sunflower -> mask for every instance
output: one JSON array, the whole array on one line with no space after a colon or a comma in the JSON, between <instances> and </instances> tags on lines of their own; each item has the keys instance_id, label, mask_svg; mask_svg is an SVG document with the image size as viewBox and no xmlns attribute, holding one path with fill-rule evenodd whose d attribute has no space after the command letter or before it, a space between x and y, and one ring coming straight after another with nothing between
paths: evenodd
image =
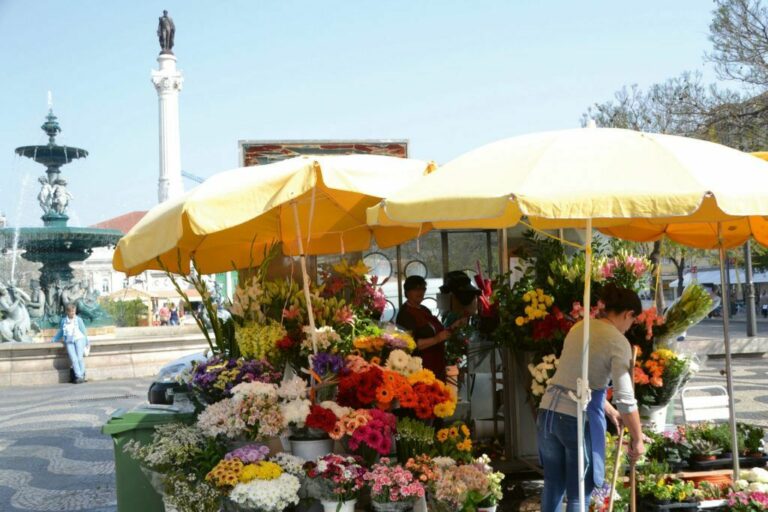
<instances>
[{"instance_id":1,"label":"sunflower","mask_svg":"<svg viewBox=\"0 0 768 512\"><path fill-rule=\"evenodd\" d=\"M448 429L442 429L437 432L437 438L439 442L446 442L448 439Z\"/></svg>"}]
</instances>

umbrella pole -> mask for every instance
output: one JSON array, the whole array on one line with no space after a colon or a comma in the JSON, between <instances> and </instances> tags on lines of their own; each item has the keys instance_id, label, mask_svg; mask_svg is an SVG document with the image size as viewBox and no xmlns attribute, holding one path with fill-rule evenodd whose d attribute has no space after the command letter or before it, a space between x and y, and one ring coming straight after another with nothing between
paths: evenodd
<instances>
[{"instance_id":1,"label":"umbrella pole","mask_svg":"<svg viewBox=\"0 0 768 512\"><path fill-rule=\"evenodd\" d=\"M584 433L584 412L590 400L590 392L588 382L589 332L591 305L592 243L592 220L587 218L585 237L585 266L583 308L584 315L583 326L583 342L581 378L577 379L577 430L578 458L579 490L579 503L580 511L584 512L586 508L586 501L584 484L586 476L585 471L584 450L585 444Z\"/></svg>"},{"instance_id":2,"label":"umbrella pole","mask_svg":"<svg viewBox=\"0 0 768 512\"><path fill-rule=\"evenodd\" d=\"M297 204L294 200L291 204L292 207L298 246L300 257L300 264L302 275L304 294L307 306L307 312L311 333L313 352L317 354L316 331L314 316L311 299L309 280L306 263L306 256L304 251Z\"/></svg>"},{"instance_id":3,"label":"umbrella pole","mask_svg":"<svg viewBox=\"0 0 768 512\"><path fill-rule=\"evenodd\" d=\"M732 440L733 474L732 476L734 483L738 478L740 470L739 463L739 459L737 430L735 414L735 403L733 385L731 357L731 348L729 332L729 309L730 291L725 288L728 281L725 271L726 253L725 249L722 244L721 230L722 226L718 221L719 255L721 288L723 329L725 354L726 376L729 410L729 423L731 432Z\"/></svg>"}]
</instances>

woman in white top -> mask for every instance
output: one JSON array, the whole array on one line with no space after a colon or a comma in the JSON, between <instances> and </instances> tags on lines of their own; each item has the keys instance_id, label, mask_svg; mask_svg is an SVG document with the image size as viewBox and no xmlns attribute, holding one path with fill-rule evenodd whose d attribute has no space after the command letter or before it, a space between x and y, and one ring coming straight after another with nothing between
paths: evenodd
<instances>
[{"instance_id":1,"label":"woman in white top","mask_svg":"<svg viewBox=\"0 0 768 512\"><path fill-rule=\"evenodd\" d=\"M642 309L640 300L634 291L609 284L604 287L601 297L604 307L603 316L590 322L588 375L591 397L585 416L585 495L588 499L594 487L602 485L604 470L606 415L614 422L628 427L631 439L629 454L634 460L644 452L640 422L633 390L633 370L631 366L631 346L624 335ZM541 402L537 422L537 436L539 452L544 471L544 487L541 506L542 512L560 511L564 495L567 495L567 512L579 510L579 489L577 431L577 404L574 400L577 379L581 377L583 338L583 322L577 322L567 334L557 371L551 380ZM612 381L615 409L606 399L606 387Z\"/></svg>"},{"instance_id":2,"label":"woman in white top","mask_svg":"<svg viewBox=\"0 0 768 512\"><path fill-rule=\"evenodd\" d=\"M69 303L66 307L66 316L61 319L59 330L53 338L51 342L63 341L74 371L76 384L85 382L85 366L84 359L86 346L90 346L84 322L76 313L77 309L75 303Z\"/></svg>"}]
</instances>

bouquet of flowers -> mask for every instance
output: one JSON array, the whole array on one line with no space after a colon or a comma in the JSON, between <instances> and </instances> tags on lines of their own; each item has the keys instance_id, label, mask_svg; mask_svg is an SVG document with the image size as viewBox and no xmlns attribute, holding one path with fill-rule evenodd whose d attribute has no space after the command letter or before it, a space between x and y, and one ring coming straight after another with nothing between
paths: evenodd
<instances>
[{"instance_id":1,"label":"bouquet of flowers","mask_svg":"<svg viewBox=\"0 0 768 512\"><path fill-rule=\"evenodd\" d=\"M282 413L277 392L277 385L259 382L240 383L232 389L232 396L208 406L198 417L197 424L204 434L213 437L220 435L232 439L244 436L250 439L260 440L279 435L285 429L285 419Z\"/></svg>"},{"instance_id":2,"label":"bouquet of flowers","mask_svg":"<svg viewBox=\"0 0 768 512\"><path fill-rule=\"evenodd\" d=\"M438 430L436 436L436 451L438 455L451 458L459 462L469 463L473 460L472 453L472 443L470 429L462 422L456 422L450 427Z\"/></svg>"},{"instance_id":3,"label":"bouquet of flowers","mask_svg":"<svg viewBox=\"0 0 768 512\"><path fill-rule=\"evenodd\" d=\"M285 361L280 346L282 344L291 344L293 343L286 330L280 323L273 320L269 320L263 323L257 322L250 322L237 327L235 333L236 340L241 353L245 358L261 359L265 359L278 366L282 365Z\"/></svg>"},{"instance_id":4,"label":"bouquet of flowers","mask_svg":"<svg viewBox=\"0 0 768 512\"><path fill-rule=\"evenodd\" d=\"M690 327L700 322L715 306L713 299L703 287L697 284L690 284L684 290L681 296L668 308L664 317L664 322L655 334L657 340L662 341L676 338Z\"/></svg>"},{"instance_id":5,"label":"bouquet of flowers","mask_svg":"<svg viewBox=\"0 0 768 512\"><path fill-rule=\"evenodd\" d=\"M279 381L282 377L281 373L275 370L269 362L261 360L235 359L227 359L220 356L215 356L203 362L194 364L188 385L191 391L204 402L210 404L231 396L231 389L243 382L255 382L274 383Z\"/></svg>"},{"instance_id":6,"label":"bouquet of flowers","mask_svg":"<svg viewBox=\"0 0 768 512\"><path fill-rule=\"evenodd\" d=\"M176 422L157 426L150 443L143 445L135 440L129 441L124 448L125 452L138 461L148 470L161 473L159 481L168 500L182 512L192 512L196 511L215 512L219 511L219 493L217 489L204 480L205 475L212 467L211 459L217 460L222 457L225 450L222 444L213 439L206 437L199 428Z\"/></svg>"},{"instance_id":7,"label":"bouquet of flowers","mask_svg":"<svg viewBox=\"0 0 768 512\"><path fill-rule=\"evenodd\" d=\"M307 477L320 483L323 499L330 501L342 502L356 500L365 484L364 477L366 470L355 457L332 454L321 456L315 461L306 462L305 468Z\"/></svg>"},{"instance_id":8,"label":"bouquet of flowers","mask_svg":"<svg viewBox=\"0 0 768 512\"><path fill-rule=\"evenodd\" d=\"M494 506L502 499L501 481L504 474L494 471L489 464L490 459L486 456L482 456L470 464L451 466L440 471L435 487L430 509L441 511L466 511L475 510L480 506Z\"/></svg>"},{"instance_id":9,"label":"bouquet of flowers","mask_svg":"<svg viewBox=\"0 0 768 512\"><path fill-rule=\"evenodd\" d=\"M320 291L320 297L336 297L341 296L352 308L356 315L363 317L378 319L383 311L386 304L386 298L379 285L377 276L368 277L370 269L360 260L353 265L343 258L338 264L332 266L332 272L324 272L323 279L324 283Z\"/></svg>"},{"instance_id":10,"label":"bouquet of flowers","mask_svg":"<svg viewBox=\"0 0 768 512\"><path fill-rule=\"evenodd\" d=\"M344 422L345 434L348 438L347 443L349 449L361 456L368 465L379 456L387 455L391 452L393 436L396 430L396 418L392 414L375 409L355 411L355 418Z\"/></svg>"},{"instance_id":11,"label":"bouquet of flowers","mask_svg":"<svg viewBox=\"0 0 768 512\"><path fill-rule=\"evenodd\" d=\"M367 363L353 356L348 359L347 371L339 380L337 401L340 405L354 408L375 407L385 411L395 407L412 409L420 419L430 419L436 417L447 417L452 415L456 406L456 395L441 381L437 380L431 371L423 369L418 370L405 377L403 373L415 368L415 363L420 365L420 361L399 350L393 350L387 361L388 366L383 369L378 365Z\"/></svg>"},{"instance_id":12,"label":"bouquet of flowers","mask_svg":"<svg viewBox=\"0 0 768 512\"><path fill-rule=\"evenodd\" d=\"M379 364L388 357L389 353L394 350L400 350L410 354L416 347L416 343L410 334L391 325L384 329L373 327L373 331L361 336L356 337L353 341L353 347L370 361Z\"/></svg>"},{"instance_id":13,"label":"bouquet of flowers","mask_svg":"<svg viewBox=\"0 0 768 512\"><path fill-rule=\"evenodd\" d=\"M210 482L233 502L243 507L268 512L280 512L292 505L297 505L299 501L300 482L297 477L284 471L280 465L271 461L262 461L246 464L239 459L234 458L227 460L222 460L206 475L206 481Z\"/></svg>"},{"instance_id":14,"label":"bouquet of flowers","mask_svg":"<svg viewBox=\"0 0 768 512\"><path fill-rule=\"evenodd\" d=\"M426 424L422 421L406 417L397 419L396 447L398 461L406 461L420 455L430 453L434 444L435 432L434 428Z\"/></svg>"},{"instance_id":15,"label":"bouquet of flowers","mask_svg":"<svg viewBox=\"0 0 768 512\"><path fill-rule=\"evenodd\" d=\"M698 366L688 358L683 357L668 349L657 349L645 358L639 352L634 371L635 395L639 405L650 406L662 406L667 404L675 395L680 386L684 385L691 376L698 370Z\"/></svg>"},{"instance_id":16,"label":"bouquet of flowers","mask_svg":"<svg viewBox=\"0 0 768 512\"><path fill-rule=\"evenodd\" d=\"M423 485L415 479L413 474L401 465L391 465L391 461L387 458L382 458L379 464L374 464L364 477L371 491L371 498L376 508L376 504L399 503L404 502L411 503L424 496L425 491Z\"/></svg>"},{"instance_id":17,"label":"bouquet of flowers","mask_svg":"<svg viewBox=\"0 0 768 512\"><path fill-rule=\"evenodd\" d=\"M531 387L530 391L534 402L534 406L538 408L545 391L559 364L559 360L555 354L550 354L542 357L541 362L534 366L532 363L528 365L528 370L532 377Z\"/></svg>"},{"instance_id":18,"label":"bouquet of flowers","mask_svg":"<svg viewBox=\"0 0 768 512\"><path fill-rule=\"evenodd\" d=\"M631 254L624 250L620 250L614 257L609 258L604 261L600 268L600 273L603 279L613 281L617 286L634 290L639 291L647 287L647 273L651 265L649 260L642 256L636 256Z\"/></svg>"},{"instance_id":19,"label":"bouquet of flowers","mask_svg":"<svg viewBox=\"0 0 768 512\"><path fill-rule=\"evenodd\" d=\"M407 460L405 467L412 472L415 478L425 486L425 488L431 488L432 484L438 479L438 467L433 458L425 454L423 454Z\"/></svg>"}]
</instances>

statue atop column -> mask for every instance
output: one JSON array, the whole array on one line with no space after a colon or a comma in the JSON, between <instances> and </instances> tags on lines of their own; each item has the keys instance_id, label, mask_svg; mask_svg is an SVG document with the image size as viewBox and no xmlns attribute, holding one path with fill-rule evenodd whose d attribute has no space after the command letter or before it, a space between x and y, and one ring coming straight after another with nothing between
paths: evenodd
<instances>
[{"instance_id":1,"label":"statue atop column","mask_svg":"<svg viewBox=\"0 0 768 512\"><path fill-rule=\"evenodd\" d=\"M173 55L172 49L174 44L175 30L175 26L172 18L168 16L168 11L164 9L163 14L159 19L159 22L157 32L161 49L161 54L168 54Z\"/></svg>"}]
</instances>

